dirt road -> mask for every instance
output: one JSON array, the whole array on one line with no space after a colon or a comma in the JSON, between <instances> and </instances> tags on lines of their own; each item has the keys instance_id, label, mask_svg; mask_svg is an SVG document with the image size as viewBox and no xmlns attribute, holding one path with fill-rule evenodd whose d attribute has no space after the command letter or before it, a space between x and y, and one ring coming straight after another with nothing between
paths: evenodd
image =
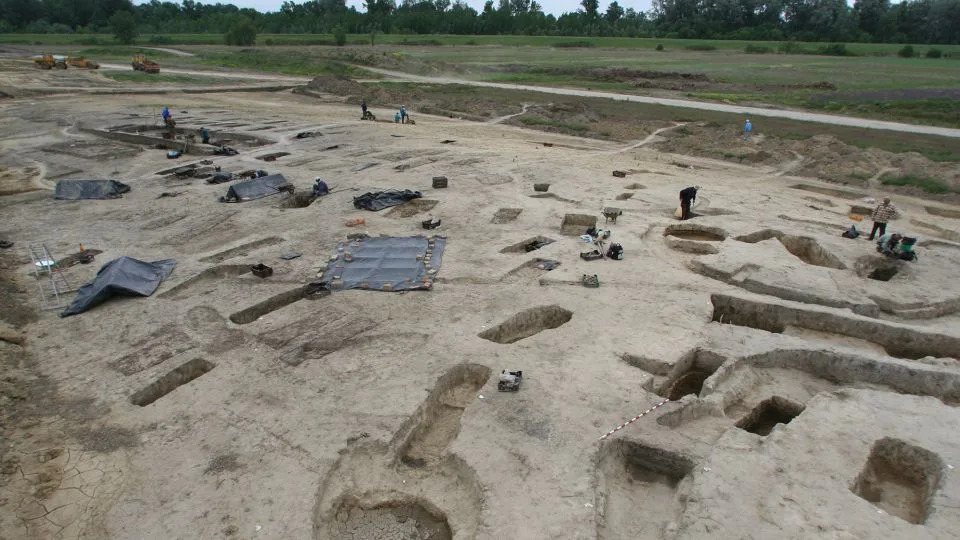
<instances>
[{"instance_id":1,"label":"dirt road","mask_svg":"<svg viewBox=\"0 0 960 540\"><path fill-rule=\"evenodd\" d=\"M168 74L176 74L209 77L220 77L234 79L254 80L263 81L272 81L281 84L293 83L302 84L309 82L312 79L308 77L286 76L272 73L254 73L230 71L230 72L223 71L195 69L182 69L161 67L161 73ZM132 69L129 64L107 64L101 64L100 70L117 70L128 71Z\"/></svg>"},{"instance_id":2,"label":"dirt road","mask_svg":"<svg viewBox=\"0 0 960 540\"><path fill-rule=\"evenodd\" d=\"M921 125L916 125L885 121L791 110L741 106L689 100L663 98L607 92L527 85L499 83L442 77L423 76L363 66L355 66L366 70L402 80L435 84L456 84L513 90L533 91L559 95L602 98L624 101L738 114L749 116L783 118L795 120L845 126L960 138L960 129Z\"/></svg>"}]
</instances>

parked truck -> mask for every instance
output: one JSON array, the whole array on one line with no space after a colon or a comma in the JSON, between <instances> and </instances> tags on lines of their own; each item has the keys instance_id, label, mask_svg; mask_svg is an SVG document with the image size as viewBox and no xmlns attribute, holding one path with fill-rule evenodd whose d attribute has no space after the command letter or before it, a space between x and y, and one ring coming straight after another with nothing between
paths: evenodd
<instances>
[{"instance_id":1,"label":"parked truck","mask_svg":"<svg viewBox=\"0 0 960 540\"><path fill-rule=\"evenodd\" d=\"M150 60L144 55L137 55L133 57L132 66L134 70L154 74L159 73L160 69L159 64Z\"/></svg>"}]
</instances>

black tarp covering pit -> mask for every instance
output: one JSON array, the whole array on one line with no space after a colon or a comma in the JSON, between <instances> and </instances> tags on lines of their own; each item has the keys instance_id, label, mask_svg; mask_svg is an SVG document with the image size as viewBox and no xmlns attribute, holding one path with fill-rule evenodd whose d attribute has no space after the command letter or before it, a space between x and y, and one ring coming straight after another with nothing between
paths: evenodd
<instances>
[{"instance_id":1,"label":"black tarp covering pit","mask_svg":"<svg viewBox=\"0 0 960 540\"><path fill-rule=\"evenodd\" d=\"M226 196L221 199L224 202L237 202L253 200L277 194L281 191L281 187L289 185L282 174L274 174L247 181L234 184L230 186Z\"/></svg>"},{"instance_id":2,"label":"black tarp covering pit","mask_svg":"<svg viewBox=\"0 0 960 540\"><path fill-rule=\"evenodd\" d=\"M173 270L177 262L171 259L152 262L146 262L123 256L105 263L100 269L95 279L78 288L76 299L59 316L64 317L81 313L116 296L150 296Z\"/></svg>"},{"instance_id":3,"label":"black tarp covering pit","mask_svg":"<svg viewBox=\"0 0 960 540\"><path fill-rule=\"evenodd\" d=\"M387 291L415 290L420 289L429 290L440 268L446 239L438 236L428 238L423 236L403 237L390 237L382 236L356 239L338 244L336 254L329 263L321 279L329 290L363 289Z\"/></svg>"},{"instance_id":4,"label":"black tarp covering pit","mask_svg":"<svg viewBox=\"0 0 960 540\"><path fill-rule=\"evenodd\" d=\"M377 192L369 192L354 198L353 203L356 209L364 209L372 211L377 211L404 203L411 200L422 197L421 193L417 191L405 190L389 190Z\"/></svg>"},{"instance_id":5,"label":"black tarp covering pit","mask_svg":"<svg viewBox=\"0 0 960 540\"><path fill-rule=\"evenodd\" d=\"M55 189L54 198L60 200L77 200L90 199L99 200L119 198L124 194L131 190L130 186L115 180L62 180L57 182Z\"/></svg>"}]
</instances>

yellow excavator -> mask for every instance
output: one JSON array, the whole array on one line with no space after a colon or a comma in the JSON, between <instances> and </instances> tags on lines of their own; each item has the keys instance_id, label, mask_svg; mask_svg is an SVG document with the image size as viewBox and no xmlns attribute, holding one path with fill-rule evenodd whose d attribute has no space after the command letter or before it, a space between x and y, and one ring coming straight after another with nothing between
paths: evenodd
<instances>
[{"instance_id":1,"label":"yellow excavator","mask_svg":"<svg viewBox=\"0 0 960 540\"><path fill-rule=\"evenodd\" d=\"M73 67L85 69L99 69L100 65L93 61L89 60L82 56L78 56L74 57L67 57L66 63Z\"/></svg>"},{"instance_id":2,"label":"yellow excavator","mask_svg":"<svg viewBox=\"0 0 960 540\"><path fill-rule=\"evenodd\" d=\"M41 54L33 57L34 62L42 69L67 69L66 57L49 54Z\"/></svg>"}]
</instances>

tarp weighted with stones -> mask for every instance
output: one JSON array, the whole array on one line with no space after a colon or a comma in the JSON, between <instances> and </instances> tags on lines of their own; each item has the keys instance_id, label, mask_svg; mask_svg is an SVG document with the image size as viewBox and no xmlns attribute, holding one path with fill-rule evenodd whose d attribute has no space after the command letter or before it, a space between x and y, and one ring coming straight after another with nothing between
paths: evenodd
<instances>
[{"instance_id":1,"label":"tarp weighted with stones","mask_svg":"<svg viewBox=\"0 0 960 540\"><path fill-rule=\"evenodd\" d=\"M146 262L124 256L108 262L99 270L95 279L79 288L76 297L69 307L59 315L65 317L81 313L115 296L150 296L172 271L176 265L176 261L171 259L152 262Z\"/></svg>"},{"instance_id":2,"label":"tarp weighted with stones","mask_svg":"<svg viewBox=\"0 0 960 540\"><path fill-rule=\"evenodd\" d=\"M56 185L54 196L55 199L64 200L71 200L94 199L98 200L120 198L123 193L127 193L131 190L130 186L115 180L61 180Z\"/></svg>"},{"instance_id":3,"label":"tarp weighted with stones","mask_svg":"<svg viewBox=\"0 0 960 540\"><path fill-rule=\"evenodd\" d=\"M361 289L391 291L430 289L441 264L446 240L442 237L437 236L431 237L415 236L411 237L374 237L360 238L339 244L335 258L329 264L320 279L328 290Z\"/></svg>"},{"instance_id":4,"label":"tarp weighted with stones","mask_svg":"<svg viewBox=\"0 0 960 540\"><path fill-rule=\"evenodd\" d=\"M354 198L353 203L356 209L364 209L372 211L377 211L404 203L410 200L423 197L419 191L403 190L389 190L378 192L369 192Z\"/></svg>"},{"instance_id":5,"label":"tarp weighted with stones","mask_svg":"<svg viewBox=\"0 0 960 540\"><path fill-rule=\"evenodd\" d=\"M237 202L253 200L279 193L282 187L289 185L283 175L279 174L274 174L235 184L229 187L226 197L221 198L221 202Z\"/></svg>"}]
</instances>

